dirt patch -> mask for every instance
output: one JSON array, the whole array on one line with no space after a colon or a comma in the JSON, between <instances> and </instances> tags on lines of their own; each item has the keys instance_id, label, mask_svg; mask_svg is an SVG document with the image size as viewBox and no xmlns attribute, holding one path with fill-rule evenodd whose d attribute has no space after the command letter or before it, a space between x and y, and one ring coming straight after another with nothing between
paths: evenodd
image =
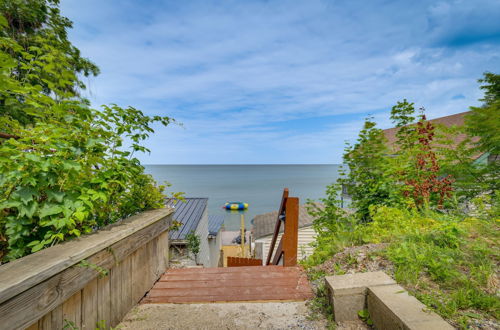
<instances>
[{"instance_id":1,"label":"dirt patch","mask_svg":"<svg viewBox=\"0 0 500 330\"><path fill-rule=\"evenodd\" d=\"M201 304L144 304L138 306L128 313L118 328L123 329L132 329L136 330L159 329L258 329L326 329L326 320L309 320L306 302L263 302L261 303L223 303Z\"/></svg>"},{"instance_id":2,"label":"dirt patch","mask_svg":"<svg viewBox=\"0 0 500 330\"><path fill-rule=\"evenodd\" d=\"M381 242L381 244L368 244L360 246L355 246L346 248L342 251L336 254L330 259L322 264L313 268L313 271L320 271L329 274L348 274L360 272L385 271L389 274L393 272L393 266L391 262L383 258L379 253L389 245Z\"/></svg>"}]
</instances>

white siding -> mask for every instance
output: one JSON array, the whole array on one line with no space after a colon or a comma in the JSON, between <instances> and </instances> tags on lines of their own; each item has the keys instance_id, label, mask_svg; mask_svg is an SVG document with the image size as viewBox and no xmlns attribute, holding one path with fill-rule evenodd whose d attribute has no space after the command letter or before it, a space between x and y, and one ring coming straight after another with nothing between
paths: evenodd
<instances>
[{"instance_id":1,"label":"white siding","mask_svg":"<svg viewBox=\"0 0 500 330\"><path fill-rule=\"evenodd\" d=\"M314 248L310 246L310 243L315 241L316 233L311 225L307 227L299 228L298 235L298 259L301 260L312 254ZM272 235L267 235L269 236L262 237L256 240L255 241L257 248L258 248L259 243L262 243L262 255L263 263L265 263L269 251L270 245L272 239ZM277 241L276 246L277 246L281 238L282 234L280 234Z\"/></svg>"},{"instance_id":2,"label":"white siding","mask_svg":"<svg viewBox=\"0 0 500 330\"><path fill-rule=\"evenodd\" d=\"M222 245L221 237L220 230L215 238L209 238L208 241L210 256L210 267L218 267L220 257L220 253Z\"/></svg>"},{"instance_id":3,"label":"white siding","mask_svg":"<svg viewBox=\"0 0 500 330\"><path fill-rule=\"evenodd\" d=\"M206 267L210 267L210 254L208 240L208 213L206 208L196 229L195 233L199 236L200 240L200 250L197 261L199 264L203 264Z\"/></svg>"}]
</instances>

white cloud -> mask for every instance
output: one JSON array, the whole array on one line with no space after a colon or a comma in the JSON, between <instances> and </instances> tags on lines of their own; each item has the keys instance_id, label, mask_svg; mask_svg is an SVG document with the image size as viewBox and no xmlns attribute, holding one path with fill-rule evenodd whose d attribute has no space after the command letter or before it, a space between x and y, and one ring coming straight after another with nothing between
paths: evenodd
<instances>
[{"instance_id":1,"label":"white cloud","mask_svg":"<svg viewBox=\"0 0 500 330\"><path fill-rule=\"evenodd\" d=\"M472 47L457 49L431 43L449 30L454 33L457 21L448 19L450 11L455 10L451 1L438 4L420 2L366 3L317 1L237 2L185 2L68 0L63 3L63 13L75 21L75 28L70 35L75 44L101 67L102 75L90 81L90 98L95 105L113 102L122 105L133 105L149 113L170 115L184 123L186 128L160 130L148 143L153 151L151 156L143 156L145 163L316 163L340 161L344 140L354 138L363 118L370 113L381 119L381 126L389 125L387 112L396 101L405 98L428 108L429 118L464 111L478 99L477 79L483 71L496 69L500 63L499 43L484 42ZM305 125L287 126L287 121L302 119ZM306 123L315 118L315 125ZM458 93L464 98L453 99ZM474 10L475 18L481 11Z\"/></svg>"}]
</instances>

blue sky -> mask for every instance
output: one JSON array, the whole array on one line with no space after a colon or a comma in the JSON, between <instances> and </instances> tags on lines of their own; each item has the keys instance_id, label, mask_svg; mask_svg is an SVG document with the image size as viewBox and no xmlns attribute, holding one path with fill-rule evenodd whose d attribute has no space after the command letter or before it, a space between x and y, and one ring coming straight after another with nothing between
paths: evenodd
<instances>
[{"instance_id":1,"label":"blue sky","mask_svg":"<svg viewBox=\"0 0 500 330\"><path fill-rule=\"evenodd\" d=\"M249 1L200 1L62 0L62 13L75 22L69 38L102 69L101 76L87 80L87 95L95 106L111 103L134 106L149 114L169 115L184 124L160 129L146 142L152 153L139 157L145 164L208 164L339 163L346 140L354 141L366 115L373 115L382 128L392 127L387 115L392 105L404 98L425 107L430 118L466 111L482 96L476 81L485 71L500 72L500 0L398 1Z\"/></svg>"}]
</instances>

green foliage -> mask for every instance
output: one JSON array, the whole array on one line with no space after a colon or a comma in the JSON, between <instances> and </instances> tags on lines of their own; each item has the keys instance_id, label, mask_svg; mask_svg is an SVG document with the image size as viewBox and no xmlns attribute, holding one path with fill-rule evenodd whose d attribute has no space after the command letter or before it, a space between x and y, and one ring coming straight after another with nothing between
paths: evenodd
<instances>
[{"instance_id":1,"label":"green foliage","mask_svg":"<svg viewBox=\"0 0 500 330\"><path fill-rule=\"evenodd\" d=\"M394 277L397 281L407 285L410 289L420 300L446 318L453 319L457 322L466 322L470 317L470 310L476 311L476 315L499 318L500 300L495 294L497 289L495 281L496 262L499 256L498 252L499 248L498 226L491 220L483 220L468 218L461 221L440 223L434 230L417 231L393 242L387 250L387 257L394 263L395 269Z\"/></svg>"},{"instance_id":2,"label":"green foliage","mask_svg":"<svg viewBox=\"0 0 500 330\"><path fill-rule=\"evenodd\" d=\"M482 107L471 107L471 113L466 116L465 126L450 129L446 132L450 139L465 136L462 142L455 148L446 148L446 144L441 150L444 157L443 170L453 175L456 179L455 185L460 197L466 200L470 200L478 195L486 193L490 194L500 192L500 131L497 127L500 127L500 74L485 73L483 78L478 81L483 84L480 89L485 90ZM479 156L485 154L490 157L480 162L476 160Z\"/></svg>"},{"instance_id":3,"label":"green foliage","mask_svg":"<svg viewBox=\"0 0 500 330\"><path fill-rule=\"evenodd\" d=\"M366 323L367 325L372 326L373 326L373 321L372 321L368 310L367 309L363 309L363 310L358 311L358 313L357 313L360 319Z\"/></svg>"},{"instance_id":4,"label":"green foliage","mask_svg":"<svg viewBox=\"0 0 500 330\"><path fill-rule=\"evenodd\" d=\"M337 183L347 186L352 202L351 206L356 210L356 215L359 220L365 222L370 221L370 206L376 205L435 208L450 202L452 195L452 180L450 176L441 177L441 171L437 156L432 146L436 128L424 117L422 108L419 120L415 123L416 116L413 104L405 100L392 107L391 118L398 129L394 145L388 145L382 130L377 128L374 122L369 117L366 121L355 144L345 149L344 162L348 168L348 172L343 174ZM327 192L327 200L336 201L338 198L335 191L329 188ZM325 212L324 216L331 217Z\"/></svg>"},{"instance_id":5,"label":"green foliage","mask_svg":"<svg viewBox=\"0 0 500 330\"><path fill-rule=\"evenodd\" d=\"M98 74L98 68L91 62L80 56L80 51L67 40L67 28L71 27L71 22L59 14L58 0L8 0L0 2L0 111L0 132L4 138L0 142L0 262L11 260L81 235L146 209L163 207L163 186L157 187L151 176L147 175L134 153L150 151L142 144L154 131L152 127L156 123L166 126L173 121L170 117L148 116L133 107L123 108L113 104L98 110L90 108L88 101L79 95L79 91L85 88L79 77Z\"/></svg>"},{"instance_id":6,"label":"green foliage","mask_svg":"<svg viewBox=\"0 0 500 330\"><path fill-rule=\"evenodd\" d=\"M336 325L333 316L334 315L332 306L329 300L329 292L323 280L318 285L315 291L315 297L308 302L310 312L307 318L313 320L321 319L325 319L328 323L326 325L327 329L335 329Z\"/></svg>"},{"instance_id":7,"label":"green foliage","mask_svg":"<svg viewBox=\"0 0 500 330\"><path fill-rule=\"evenodd\" d=\"M83 260L77 265L84 268L89 268L94 270L99 274L98 277L101 278L102 278L108 275L109 273L109 271L95 264L91 263L86 260Z\"/></svg>"},{"instance_id":8,"label":"green foliage","mask_svg":"<svg viewBox=\"0 0 500 330\"><path fill-rule=\"evenodd\" d=\"M199 235L198 235L194 233L196 232L192 231L190 233L186 235L187 245L187 247L188 251L192 253L194 257L195 261L197 261L197 258L200 251L200 245L201 241Z\"/></svg>"},{"instance_id":9,"label":"green foliage","mask_svg":"<svg viewBox=\"0 0 500 330\"><path fill-rule=\"evenodd\" d=\"M64 324L63 329L66 330L79 330L79 329L76 325L74 321L69 321L71 320L64 319Z\"/></svg>"},{"instance_id":10,"label":"green foliage","mask_svg":"<svg viewBox=\"0 0 500 330\"><path fill-rule=\"evenodd\" d=\"M498 295L497 265L500 256L498 219L500 214L499 160L479 164L475 159L481 154L499 155L500 145L500 86L500 75L486 73L481 82L485 91L482 107L472 107L465 126L445 128L433 124L426 120L423 108L418 116L413 104L404 99L392 108L391 118L398 129L395 142L388 146L382 133L369 118L360 133L356 144L347 147L344 159L348 169L337 183L328 186L323 209L310 202L310 213L315 217L314 226L318 234L313 255L302 263L311 270L310 277L317 279L325 275L324 266L339 274L349 270L348 264L358 264L355 258L339 254L317 271L312 267L323 263L343 248L381 242L377 257L393 264L395 279L430 308L460 327L467 328L473 319L499 318L500 302ZM338 197L341 184L346 185L353 200L354 213L348 213L341 209ZM465 205L473 210L467 216ZM457 138L463 140L456 146Z\"/></svg>"},{"instance_id":11,"label":"green foliage","mask_svg":"<svg viewBox=\"0 0 500 330\"><path fill-rule=\"evenodd\" d=\"M340 184L347 185L348 191L352 198L352 207L356 209L360 219L367 222L369 216L369 207L371 203L386 203L391 197L391 187L390 178L388 175L388 163L387 158L388 150L384 136L381 130L375 127L375 123L368 118L359 134L357 141L353 146L347 146L345 150L344 161L348 168L348 174L343 176L339 181ZM338 200L334 191L327 191L330 200Z\"/></svg>"},{"instance_id":12,"label":"green foliage","mask_svg":"<svg viewBox=\"0 0 500 330\"><path fill-rule=\"evenodd\" d=\"M388 243L387 247L379 253L394 265L394 278L431 309L455 323L465 326L469 323L471 318L499 318L500 300L496 294L498 287L496 280L497 262L500 256L500 229L498 225L499 215L490 210L475 218L457 214L445 214L429 210L425 211L414 210L383 206L370 208L372 221L338 229L335 235L345 247L373 243ZM314 253L303 265L309 267L325 262L328 249L333 245L324 246L320 243ZM309 275L317 279L326 273L313 273ZM342 249L337 245L337 252Z\"/></svg>"}]
</instances>

